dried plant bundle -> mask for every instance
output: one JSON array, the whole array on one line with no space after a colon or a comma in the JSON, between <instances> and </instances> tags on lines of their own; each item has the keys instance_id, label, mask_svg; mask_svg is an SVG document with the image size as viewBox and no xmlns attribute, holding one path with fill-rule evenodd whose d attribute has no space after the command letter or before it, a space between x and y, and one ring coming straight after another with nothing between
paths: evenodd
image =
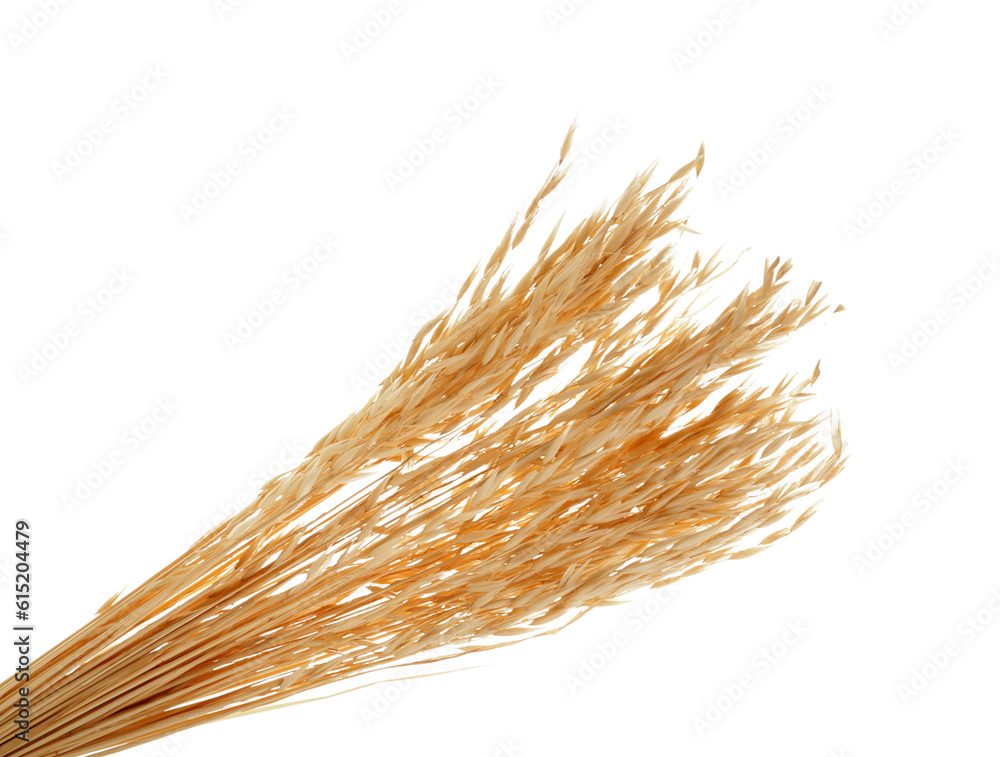
<instances>
[{"instance_id":1,"label":"dried plant bundle","mask_svg":"<svg viewBox=\"0 0 1000 757\"><path fill-rule=\"evenodd\" d=\"M34 663L31 741L16 740L14 725L3 720L0 754L39 757L107 754L210 721L263 708L319 686L417 661L434 662L549 632L638 588L663 586L722 560L747 557L799 527L812 513L815 492L843 467L839 429L824 443L821 416L802 417L801 405L815 377L757 387L753 371L773 346L827 309L814 283L805 297L781 303L789 262L767 261L760 279L707 318L705 301L726 271L717 255L681 263L675 245L686 227L677 212L703 162L703 152L659 187L652 184L652 168L636 177L617 202L592 214L559 240L556 226L522 277L509 276L510 253L522 243L543 202L566 175L572 129L554 169L520 221L512 224L491 258L464 283L455 306L429 321L371 399L319 441L298 467L269 481L253 504L203 536L176 560L129 593L110 598L91 621ZM4 686L4 701L12 701L14 686Z\"/></svg>"}]
</instances>

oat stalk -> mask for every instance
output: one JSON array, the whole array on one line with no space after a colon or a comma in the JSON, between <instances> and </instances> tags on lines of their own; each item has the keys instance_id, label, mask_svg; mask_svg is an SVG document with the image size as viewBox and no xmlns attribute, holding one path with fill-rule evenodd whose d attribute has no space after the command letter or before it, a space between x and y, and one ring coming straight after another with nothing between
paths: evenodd
<instances>
[{"instance_id":1,"label":"oat stalk","mask_svg":"<svg viewBox=\"0 0 1000 757\"><path fill-rule=\"evenodd\" d=\"M410 663L431 663L548 632L642 587L663 586L719 561L749 556L799 527L811 515L816 491L843 467L839 429L826 444L816 432L825 421L799 409L814 378L755 386L754 370L771 348L826 310L815 283L804 298L778 304L790 264L767 261L761 278L709 317L706 301L727 271L718 255L683 260L675 248L686 226L677 211L704 159L703 152L659 187L652 184L653 169L639 175L614 205L600 209L560 238L556 226L523 276L510 276L511 252L522 244L544 198L566 177L572 129L555 168L521 220L512 224L492 257L464 283L455 306L428 322L371 399L319 441L298 467L268 482L254 503L202 537L181 556L135 589L109 600L90 622L34 663L31 741L19 741L8 718L0 726L0 754L39 757L109 754L196 725L269 706L316 687ZM15 695L10 682L2 690L5 703Z\"/></svg>"}]
</instances>

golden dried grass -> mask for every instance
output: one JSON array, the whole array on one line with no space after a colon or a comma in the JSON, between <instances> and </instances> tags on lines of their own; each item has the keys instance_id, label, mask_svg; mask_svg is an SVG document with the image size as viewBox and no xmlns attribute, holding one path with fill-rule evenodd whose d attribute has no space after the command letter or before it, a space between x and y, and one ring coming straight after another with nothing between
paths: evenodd
<instances>
[{"instance_id":1,"label":"golden dried grass","mask_svg":"<svg viewBox=\"0 0 1000 757\"><path fill-rule=\"evenodd\" d=\"M637 176L617 202L582 221L559 242L554 229L523 277L508 282L507 257L523 241L544 197L565 177L572 129L555 168L519 223L513 223L491 258L465 282L455 306L428 322L372 398L318 442L300 466L268 482L253 505L205 535L180 557L134 590L109 600L87 624L35 663L32 739L28 744L13 739L13 725L3 722L0 753L37 757L109 754L192 726L268 706L309 689L417 660L432 662L542 634L639 588L666 585L721 560L747 557L799 527L813 511L805 502L844 465L838 429L831 450L817 439L818 417L801 418L800 404L814 378L762 387L745 380L773 346L826 310L815 286L785 307L776 303L791 265L768 261L759 284L747 287L707 322L698 300L724 272L718 256L679 263L674 238L686 228L676 213L704 159L703 152L661 186L651 186L652 169Z\"/></svg>"}]
</instances>

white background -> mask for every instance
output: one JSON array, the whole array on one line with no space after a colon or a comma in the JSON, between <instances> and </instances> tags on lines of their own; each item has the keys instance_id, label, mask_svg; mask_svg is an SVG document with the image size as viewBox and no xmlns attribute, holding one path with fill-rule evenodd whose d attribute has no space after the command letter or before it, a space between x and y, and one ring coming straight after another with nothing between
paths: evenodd
<instances>
[{"instance_id":1,"label":"white background","mask_svg":"<svg viewBox=\"0 0 1000 757\"><path fill-rule=\"evenodd\" d=\"M806 372L822 356L821 401L842 415L852 461L808 526L754 559L722 565L681 583L674 598L641 593L633 605L596 612L559 635L510 648L478 668L201 728L135 754L496 755L846 755L996 753L996 672L1000 656L1000 569L997 558L997 306L998 6L994 2L694 2L353 2L53 2L10 0L1 12L0 264L2 268L4 522L26 517L33 522L36 646L45 649L86 621L109 595L155 571L270 473L287 466L365 397L374 372L494 245L554 164L566 127L579 114L577 171L539 223L583 216L655 159L666 177L706 142L708 162L688 209L705 251L751 249L754 271L765 256L792 257L796 282L818 279L847 311L801 334L787 367ZM240 171L197 215L183 211L230 160ZM277 289L283 299L241 344L227 338ZM436 128L439 143L401 183L387 179ZM269 125L276 110L291 121L261 150L245 141ZM13 594L12 539L0 544L1 592ZM115 454L120 463L87 492L80 483ZM900 688L924 676L931 680L916 694ZM316 245L327 237L338 245L331 256Z\"/></svg>"}]
</instances>

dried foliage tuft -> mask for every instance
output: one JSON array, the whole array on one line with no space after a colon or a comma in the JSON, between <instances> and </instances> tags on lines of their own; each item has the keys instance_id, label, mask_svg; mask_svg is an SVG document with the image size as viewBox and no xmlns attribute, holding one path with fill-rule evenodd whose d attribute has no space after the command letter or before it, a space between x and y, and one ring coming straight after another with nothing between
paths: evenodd
<instances>
[{"instance_id":1,"label":"dried foliage tuft","mask_svg":"<svg viewBox=\"0 0 1000 757\"><path fill-rule=\"evenodd\" d=\"M202 537L184 554L134 590L109 600L89 623L35 662L32 741L16 741L9 718L0 725L0 754L39 757L109 754L192 726L268 706L315 687L407 663L437 661L549 632L638 588L666 585L721 560L747 557L799 527L811 514L816 491L844 465L838 428L824 444L820 417L803 418L799 407L816 377L759 387L750 380L768 350L826 310L815 284L801 300L781 297L790 263L766 262L762 278L708 317L703 294L713 295L724 270L719 255L682 262L674 246L686 226L676 213L704 159L703 151L661 186L651 186L652 169L636 177L617 202L583 220L560 241L554 229L524 274L510 279L509 254L523 242L543 200L567 174L570 132L555 170L486 263L466 280L455 306L427 323L371 400L320 440L298 467L268 482L253 505ZM12 701L15 689L6 684L2 701Z\"/></svg>"}]
</instances>

